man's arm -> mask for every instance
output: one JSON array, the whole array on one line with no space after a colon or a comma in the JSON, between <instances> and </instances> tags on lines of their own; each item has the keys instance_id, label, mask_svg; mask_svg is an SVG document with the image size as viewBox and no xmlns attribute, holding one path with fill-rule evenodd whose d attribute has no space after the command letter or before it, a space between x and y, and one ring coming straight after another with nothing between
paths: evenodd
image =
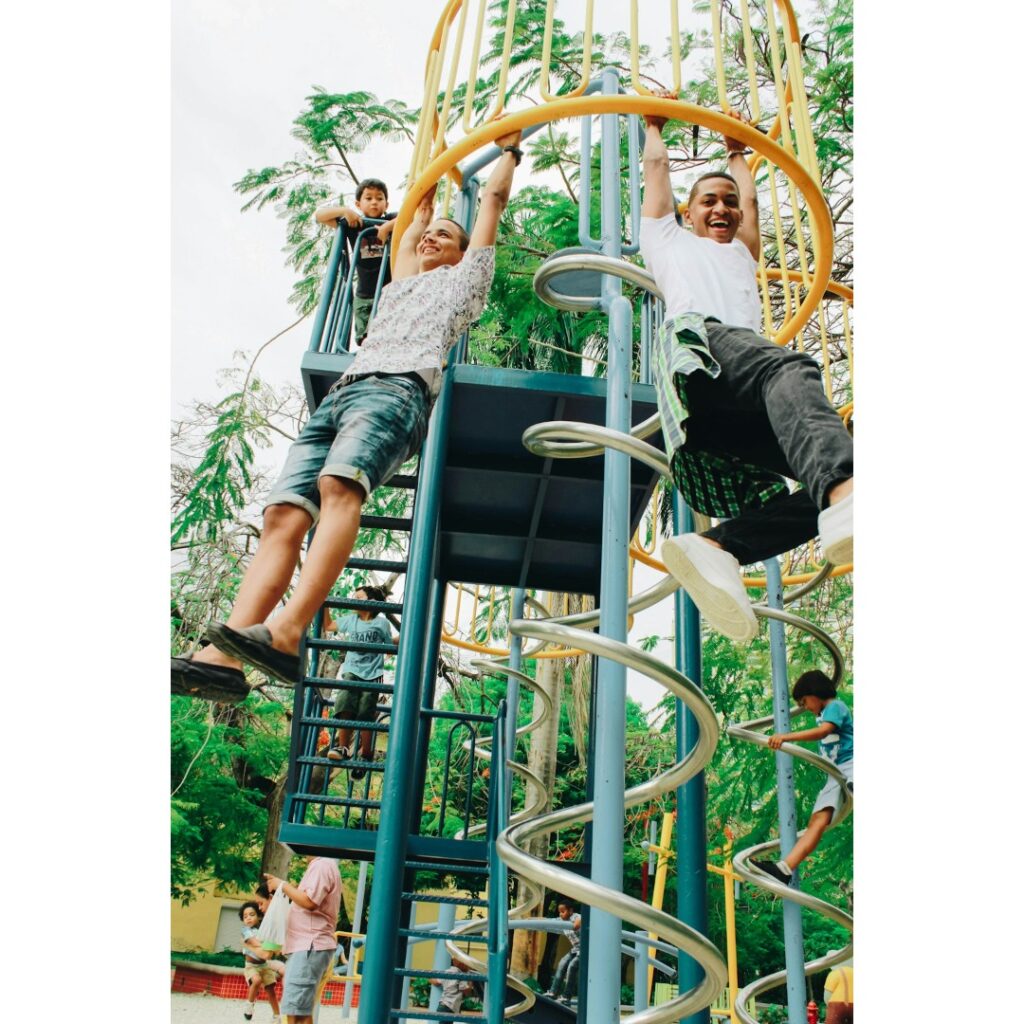
<instances>
[{"instance_id":1,"label":"man's arm","mask_svg":"<svg viewBox=\"0 0 1024 1024\"><path fill-rule=\"evenodd\" d=\"M516 165L515 156L510 152L503 152L496 165L481 196L476 221L470 239L469 248L484 248L495 244L498 224L501 216L509 201L512 181ZM494 143L500 147L512 146L516 148L521 140L521 132L517 131L497 138Z\"/></svg>"},{"instance_id":2,"label":"man's arm","mask_svg":"<svg viewBox=\"0 0 1024 1024\"><path fill-rule=\"evenodd\" d=\"M283 889L285 895L296 905L307 910L316 909L317 905L307 894L291 883L266 873L265 876L270 892L276 892L278 888Z\"/></svg>"},{"instance_id":3,"label":"man's arm","mask_svg":"<svg viewBox=\"0 0 1024 1024\"><path fill-rule=\"evenodd\" d=\"M642 217L657 219L675 212L675 205L670 181L668 152L661 134L667 119L645 115L646 131L643 159L644 191L641 212ZM654 93L657 98L676 99L675 94L667 90Z\"/></svg>"},{"instance_id":4,"label":"man's arm","mask_svg":"<svg viewBox=\"0 0 1024 1024\"><path fill-rule=\"evenodd\" d=\"M757 196L755 184L747 162L743 155L744 144L727 136L722 136L727 150L727 169L737 182L739 190L742 219L736 237L747 246L755 261L759 259L761 243ZM738 120L744 120L737 112L733 111L729 115Z\"/></svg>"},{"instance_id":5,"label":"man's arm","mask_svg":"<svg viewBox=\"0 0 1024 1024\"><path fill-rule=\"evenodd\" d=\"M392 275L392 281L415 275L418 271L418 263L416 248L424 232L434 218L434 200L436 189L436 184L421 199L410 225L403 234L395 260Z\"/></svg>"}]
</instances>

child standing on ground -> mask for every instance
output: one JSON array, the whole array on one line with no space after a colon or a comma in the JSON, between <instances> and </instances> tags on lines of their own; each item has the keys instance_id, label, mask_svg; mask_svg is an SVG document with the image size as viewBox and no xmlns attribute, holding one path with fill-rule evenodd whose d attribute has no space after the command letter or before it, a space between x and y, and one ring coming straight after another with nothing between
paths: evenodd
<instances>
[{"instance_id":1,"label":"child standing on ground","mask_svg":"<svg viewBox=\"0 0 1024 1024\"><path fill-rule=\"evenodd\" d=\"M345 635L355 642L381 644L397 641L397 635L392 634L391 625L384 615L364 608L341 615L325 625L326 630ZM346 688L338 691L333 706L333 718L370 722L376 721L378 702L381 696L380 691ZM341 668L341 681L378 684L383 682L383 651L348 650ZM352 756L352 728L340 728L327 756L333 760L349 760ZM367 762L373 758L373 730L360 730L359 758ZM381 588L367 585L357 589L354 596L359 600L383 602L386 595ZM365 776L367 769L358 767L350 771L351 778L359 780Z\"/></svg>"},{"instance_id":2,"label":"child standing on ground","mask_svg":"<svg viewBox=\"0 0 1024 1024\"><path fill-rule=\"evenodd\" d=\"M469 965L458 958L452 958L452 968L447 972L456 976L450 979L444 979L434 978L430 979L431 984L441 988L441 996L436 1012L443 1013L459 1014L461 1009L464 996L474 992L475 986L473 982L468 980L460 980L457 975L469 971Z\"/></svg>"},{"instance_id":3,"label":"child standing on ground","mask_svg":"<svg viewBox=\"0 0 1024 1024\"><path fill-rule=\"evenodd\" d=\"M580 951L580 936L581 916L573 911L570 903L560 902L557 908L558 917L572 926L565 932L571 948L559 961L551 988L545 995L552 998L560 998L563 1003L569 1004L575 991L576 976L578 971Z\"/></svg>"},{"instance_id":4,"label":"child standing on ground","mask_svg":"<svg viewBox=\"0 0 1024 1024\"><path fill-rule=\"evenodd\" d=\"M279 978L279 972L267 962L268 953L264 952L257 934L262 919L257 901L248 901L238 910L242 925L242 950L244 957L244 977L248 984L247 1001L242 1014L247 1021L252 1019L260 988L264 989L273 1014L272 1020L273 1024L280 1024L280 1010L275 987Z\"/></svg>"},{"instance_id":5,"label":"child standing on ground","mask_svg":"<svg viewBox=\"0 0 1024 1024\"><path fill-rule=\"evenodd\" d=\"M397 212L388 213L388 191L385 182L375 178L366 178L358 183L355 194L356 210L340 205L323 206L316 211L315 218L320 223L341 227L344 221L344 242L352 249L355 268L353 288L353 320L355 344L361 344L366 334L383 258L385 245L393 229ZM369 233L364 236L355 252L356 241L364 228L363 217L386 220L377 229L376 235ZM385 267L382 288L390 282L390 267Z\"/></svg>"},{"instance_id":6,"label":"child standing on ground","mask_svg":"<svg viewBox=\"0 0 1024 1024\"><path fill-rule=\"evenodd\" d=\"M793 688L793 697L802 709L815 714L817 723L814 728L796 732L776 734L768 737L769 748L778 750L783 742L819 741L819 754L837 766L852 789L853 779L853 725L851 711L837 698L834 682L820 670L812 670L800 676ZM790 884L796 868L817 846L844 798L839 783L830 776L817 797L807 828L786 856L778 861L753 860L754 866L785 884Z\"/></svg>"}]
</instances>

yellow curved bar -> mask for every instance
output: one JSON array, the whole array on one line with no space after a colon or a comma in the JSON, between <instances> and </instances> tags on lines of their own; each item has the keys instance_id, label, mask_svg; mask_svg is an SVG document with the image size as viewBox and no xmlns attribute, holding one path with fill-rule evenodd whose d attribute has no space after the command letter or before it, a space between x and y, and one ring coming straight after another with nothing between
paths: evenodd
<instances>
[{"instance_id":1,"label":"yellow curved bar","mask_svg":"<svg viewBox=\"0 0 1024 1024\"><path fill-rule=\"evenodd\" d=\"M804 197L812 225L821 236L815 250L816 267L803 302L775 338L776 343L785 344L806 324L824 293L832 260L834 241L831 214L823 195L807 170L791 155L751 126L728 117L722 113L682 101L639 95L611 96L592 95L559 100L509 114L498 123L491 122L483 125L432 160L411 186L399 211L392 243L392 260L399 247L401 236L411 222L417 205L428 189L461 160L500 135L563 118L606 113L639 114L648 113L698 124L718 133L725 133L764 154L791 178Z\"/></svg>"},{"instance_id":2,"label":"yellow curved bar","mask_svg":"<svg viewBox=\"0 0 1024 1024\"><path fill-rule=\"evenodd\" d=\"M744 53L748 76L748 86L751 105L751 119L756 123L761 119L759 95L754 54L754 47L747 0L740 0L742 31L744 42Z\"/></svg>"},{"instance_id":3,"label":"yellow curved bar","mask_svg":"<svg viewBox=\"0 0 1024 1024\"><path fill-rule=\"evenodd\" d=\"M474 38L474 42L467 79L467 87L462 125L465 132L471 131L471 121L477 81L479 74L479 59L483 30L486 19L486 8L487 0L480 0L477 15L477 26Z\"/></svg>"},{"instance_id":4,"label":"yellow curved bar","mask_svg":"<svg viewBox=\"0 0 1024 1024\"><path fill-rule=\"evenodd\" d=\"M720 106L724 113L729 113L732 109L728 101L722 50L721 27L721 12L719 0L711 0L710 8L715 58L716 79Z\"/></svg>"},{"instance_id":5,"label":"yellow curved bar","mask_svg":"<svg viewBox=\"0 0 1024 1024\"><path fill-rule=\"evenodd\" d=\"M508 9L504 33L504 43L502 60L496 96L495 108L485 118L485 122L492 120L504 111L504 101L508 75L511 47L514 36L515 15L517 10L515 0L508 0Z\"/></svg>"},{"instance_id":6,"label":"yellow curved bar","mask_svg":"<svg viewBox=\"0 0 1024 1024\"><path fill-rule=\"evenodd\" d=\"M576 88L560 97L553 96L549 90L549 76L553 34L554 9L556 0L547 0L547 5L541 64L539 87L540 94L545 101L551 101L560 98L571 98L583 95L590 83L593 18L593 8L594 0L587 0L585 12L583 51L583 59L580 84Z\"/></svg>"},{"instance_id":7,"label":"yellow curved bar","mask_svg":"<svg viewBox=\"0 0 1024 1024\"><path fill-rule=\"evenodd\" d=\"M459 60L461 53L468 8L467 3L462 3L460 7L458 27L450 61L449 74L441 111L438 117L438 129L435 136L435 142L433 154L434 157L445 144L444 133L444 127L447 123L456 84Z\"/></svg>"}]
</instances>

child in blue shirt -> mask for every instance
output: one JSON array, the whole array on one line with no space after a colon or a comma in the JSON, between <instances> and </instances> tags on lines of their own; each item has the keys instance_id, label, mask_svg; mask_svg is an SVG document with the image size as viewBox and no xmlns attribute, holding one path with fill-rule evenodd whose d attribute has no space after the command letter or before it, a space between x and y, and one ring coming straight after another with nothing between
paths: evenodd
<instances>
[{"instance_id":1,"label":"child in blue shirt","mask_svg":"<svg viewBox=\"0 0 1024 1024\"><path fill-rule=\"evenodd\" d=\"M383 644L397 641L387 617L361 608L360 611L340 615L336 621L326 623L326 629L344 635L357 642ZM338 690L333 709L333 718L373 722L377 717L377 706L381 696L380 691L345 688ZM384 652L349 650L341 668L341 680L362 683L382 683ZM348 760L352 757L351 746L353 729L341 728L327 755L331 760ZM373 760L373 736L372 730L360 730L359 759L366 761ZM360 600L383 601L386 595L382 589L374 586L365 586L356 590L354 597ZM358 780L365 776L367 769L357 767L350 771L351 777Z\"/></svg>"},{"instance_id":2,"label":"child in blue shirt","mask_svg":"<svg viewBox=\"0 0 1024 1024\"><path fill-rule=\"evenodd\" d=\"M837 699L835 685L829 677L817 669L802 674L793 687L793 698L803 710L815 714L817 725L813 728L797 732L776 734L769 737L768 744L771 749L778 749L783 742L819 741L819 754L837 766L853 791L853 729L852 714L843 702ZM844 798L838 781L830 777L818 796L806 829L786 856L778 861L752 860L755 866L784 884L790 884L794 870L817 846Z\"/></svg>"}]
</instances>

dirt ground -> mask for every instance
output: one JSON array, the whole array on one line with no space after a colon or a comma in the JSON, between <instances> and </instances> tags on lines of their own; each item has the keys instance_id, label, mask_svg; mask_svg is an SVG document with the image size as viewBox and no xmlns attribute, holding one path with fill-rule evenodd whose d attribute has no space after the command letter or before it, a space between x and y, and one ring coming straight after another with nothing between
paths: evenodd
<instances>
[{"instance_id":1,"label":"dirt ground","mask_svg":"<svg viewBox=\"0 0 1024 1024\"><path fill-rule=\"evenodd\" d=\"M170 1021L174 1024L239 1024L270 1024L272 1015L269 1005L263 1000L257 1002L252 1022L246 1022L242 1015L245 1003L244 999L228 999L201 993L190 993L172 992L170 996ZM342 1024L342 1006L325 1006L320 1008L318 1024ZM356 1021L356 1010L351 1010L350 1022Z\"/></svg>"}]
</instances>

